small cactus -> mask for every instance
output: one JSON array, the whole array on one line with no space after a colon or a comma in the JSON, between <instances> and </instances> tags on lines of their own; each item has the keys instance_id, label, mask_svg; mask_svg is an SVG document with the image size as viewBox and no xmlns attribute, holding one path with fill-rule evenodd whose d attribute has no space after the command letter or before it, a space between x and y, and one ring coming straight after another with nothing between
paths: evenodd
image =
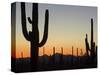
<instances>
[{"instance_id":1,"label":"small cactus","mask_svg":"<svg viewBox=\"0 0 100 75\"><path fill-rule=\"evenodd\" d=\"M77 49L77 58L78 56L78 47Z\"/></svg>"},{"instance_id":2,"label":"small cactus","mask_svg":"<svg viewBox=\"0 0 100 75\"><path fill-rule=\"evenodd\" d=\"M83 52L81 48L81 52L80 55L83 56Z\"/></svg>"},{"instance_id":3,"label":"small cactus","mask_svg":"<svg viewBox=\"0 0 100 75\"><path fill-rule=\"evenodd\" d=\"M72 45L72 57L71 62L73 66L73 49L74 47Z\"/></svg>"},{"instance_id":4,"label":"small cactus","mask_svg":"<svg viewBox=\"0 0 100 75\"><path fill-rule=\"evenodd\" d=\"M88 40L88 35L86 34L85 42L86 48L86 55L89 56L89 49L90 51Z\"/></svg>"},{"instance_id":5,"label":"small cactus","mask_svg":"<svg viewBox=\"0 0 100 75\"><path fill-rule=\"evenodd\" d=\"M55 65L55 47L53 47L53 62Z\"/></svg>"},{"instance_id":6,"label":"small cactus","mask_svg":"<svg viewBox=\"0 0 100 75\"><path fill-rule=\"evenodd\" d=\"M60 64L64 63L63 62L63 47L61 47L61 51L60 60Z\"/></svg>"},{"instance_id":7,"label":"small cactus","mask_svg":"<svg viewBox=\"0 0 100 75\"><path fill-rule=\"evenodd\" d=\"M21 52L21 58L23 58L23 52Z\"/></svg>"},{"instance_id":8,"label":"small cactus","mask_svg":"<svg viewBox=\"0 0 100 75\"><path fill-rule=\"evenodd\" d=\"M79 59L78 48L77 49L77 64L79 64Z\"/></svg>"}]
</instances>

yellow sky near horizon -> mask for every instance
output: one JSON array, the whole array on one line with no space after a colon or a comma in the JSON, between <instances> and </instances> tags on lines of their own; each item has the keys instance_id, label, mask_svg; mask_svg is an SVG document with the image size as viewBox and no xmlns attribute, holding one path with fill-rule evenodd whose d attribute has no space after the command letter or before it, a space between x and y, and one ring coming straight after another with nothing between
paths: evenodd
<instances>
[{"instance_id":1,"label":"yellow sky near horizon","mask_svg":"<svg viewBox=\"0 0 100 75\"><path fill-rule=\"evenodd\" d=\"M42 47L39 47L39 56L42 56L43 54L43 47L46 47L45 48L45 54L48 55L48 56L53 54L53 47L55 47L56 49L56 53L61 53L61 47L63 47L63 54L66 55L71 55L72 53L72 47L71 45L61 46L61 44L55 45L54 44L50 46L49 42L48 44L46 44ZM16 42L16 58L21 58L21 54L23 51L23 57L30 57L30 43L29 42L25 42L24 45L22 41L22 44L20 40L20 43L17 44ZM83 53L84 55L85 51L85 48L80 45L79 48L76 44L76 46L73 46L74 47L73 51L74 49L74 54L76 57L77 53L76 55L77 51L77 47L78 48L79 56L82 56L80 55L81 51L82 48ZM54 45L55 46L53 46L53 45Z\"/></svg>"}]
</instances>

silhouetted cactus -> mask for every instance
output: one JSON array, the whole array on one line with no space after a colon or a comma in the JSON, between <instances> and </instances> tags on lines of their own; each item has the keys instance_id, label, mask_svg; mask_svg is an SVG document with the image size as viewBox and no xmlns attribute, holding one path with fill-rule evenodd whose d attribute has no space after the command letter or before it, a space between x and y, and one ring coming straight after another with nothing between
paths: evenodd
<instances>
[{"instance_id":1,"label":"silhouetted cactus","mask_svg":"<svg viewBox=\"0 0 100 75\"><path fill-rule=\"evenodd\" d=\"M73 49L74 47L72 45L72 57L73 55Z\"/></svg>"},{"instance_id":2,"label":"silhouetted cactus","mask_svg":"<svg viewBox=\"0 0 100 75\"><path fill-rule=\"evenodd\" d=\"M73 49L74 47L72 45L72 56L71 63L73 66Z\"/></svg>"},{"instance_id":3,"label":"silhouetted cactus","mask_svg":"<svg viewBox=\"0 0 100 75\"><path fill-rule=\"evenodd\" d=\"M55 47L53 47L53 64L55 64Z\"/></svg>"},{"instance_id":4,"label":"silhouetted cactus","mask_svg":"<svg viewBox=\"0 0 100 75\"><path fill-rule=\"evenodd\" d=\"M26 15L25 4L23 1L21 4L21 18L22 22L21 20L22 26L22 31L24 36L27 41L30 41L31 46L30 44L31 48L30 47L31 51L31 59L30 57L31 62L31 66L32 70L36 70L37 66L38 57L39 47L41 47L46 43L48 36L48 24L49 16L49 12L50 11L46 10L45 17L45 22L44 33L42 41L39 43L39 37L38 22L38 3L33 3L32 6L32 20L29 16L28 19L28 21L31 25L32 23L32 31L29 31L28 33L26 25L27 24L26 21Z\"/></svg>"},{"instance_id":5,"label":"silhouetted cactus","mask_svg":"<svg viewBox=\"0 0 100 75\"><path fill-rule=\"evenodd\" d=\"M21 58L23 58L23 52L21 52Z\"/></svg>"},{"instance_id":6,"label":"silhouetted cactus","mask_svg":"<svg viewBox=\"0 0 100 75\"><path fill-rule=\"evenodd\" d=\"M94 49L95 42L94 44L93 39L93 19L91 19L91 49L90 47L91 51L90 53L92 57L92 52Z\"/></svg>"},{"instance_id":7,"label":"silhouetted cactus","mask_svg":"<svg viewBox=\"0 0 100 75\"><path fill-rule=\"evenodd\" d=\"M80 64L84 63L83 62L83 58L82 60L83 54L83 52L81 48L80 51L81 49L80 57L81 55L80 60Z\"/></svg>"},{"instance_id":8,"label":"silhouetted cactus","mask_svg":"<svg viewBox=\"0 0 100 75\"><path fill-rule=\"evenodd\" d=\"M60 64L64 63L63 62L63 47L61 47L61 51L60 60Z\"/></svg>"},{"instance_id":9,"label":"silhouetted cactus","mask_svg":"<svg viewBox=\"0 0 100 75\"><path fill-rule=\"evenodd\" d=\"M61 47L61 53L63 56L63 47Z\"/></svg>"},{"instance_id":10,"label":"silhouetted cactus","mask_svg":"<svg viewBox=\"0 0 100 75\"><path fill-rule=\"evenodd\" d=\"M90 45L91 43L90 48L87 40L88 38L87 39L87 35L86 33L86 37L85 41L86 49L87 52L90 51L90 54L91 60L95 60L94 59L96 55L96 51L95 50L96 48L95 43L93 37L93 19L91 17L91 41ZM89 53L87 53L87 54L88 54Z\"/></svg>"},{"instance_id":11,"label":"silhouetted cactus","mask_svg":"<svg viewBox=\"0 0 100 75\"><path fill-rule=\"evenodd\" d=\"M81 48L81 52L80 55L83 56L83 52Z\"/></svg>"},{"instance_id":12,"label":"silhouetted cactus","mask_svg":"<svg viewBox=\"0 0 100 75\"><path fill-rule=\"evenodd\" d=\"M77 64L79 64L79 58L78 55L79 57L78 51L78 47L77 49Z\"/></svg>"},{"instance_id":13,"label":"silhouetted cactus","mask_svg":"<svg viewBox=\"0 0 100 75\"><path fill-rule=\"evenodd\" d=\"M53 55L55 55L55 47L53 47Z\"/></svg>"},{"instance_id":14,"label":"silhouetted cactus","mask_svg":"<svg viewBox=\"0 0 100 75\"><path fill-rule=\"evenodd\" d=\"M86 34L85 42L86 48L86 55L89 56L89 49L90 51L88 40L88 35Z\"/></svg>"},{"instance_id":15,"label":"silhouetted cactus","mask_svg":"<svg viewBox=\"0 0 100 75\"><path fill-rule=\"evenodd\" d=\"M78 56L78 47L77 49L77 58Z\"/></svg>"}]
</instances>

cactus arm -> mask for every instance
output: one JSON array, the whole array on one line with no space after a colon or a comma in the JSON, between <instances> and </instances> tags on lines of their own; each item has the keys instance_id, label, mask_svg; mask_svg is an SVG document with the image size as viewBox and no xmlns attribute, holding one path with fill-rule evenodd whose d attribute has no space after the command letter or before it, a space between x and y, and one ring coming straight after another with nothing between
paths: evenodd
<instances>
[{"instance_id":1,"label":"cactus arm","mask_svg":"<svg viewBox=\"0 0 100 75\"><path fill-rule=\"evenodd\" d=\"M48 37L48 24L49 16L49 12L50 11L46 10L45 17L45 22L44 33L42 41L39 43L39 47L43 46L46 42Z\"/></svg>"},{"instance_id":2,"label":"cactus arm","mask_svg":"<svg viewBox=\"0 0 100 75\"><path fill-rule=\"evenodd\" d=\"M31 25L32 23L32 19L31 21L30 17L28 17L28 20Z\"/></svg>"},{"instance_id":3,"label":"cactus arm","mask_svg":"<svg viewBox=\"0 0 100 75\"><path fill-rule=\"evenodd\" d=\"M25 3L23 1L21 4L21 18L22 22L21 20L22 26L22 30L23 34L27 41L28 40L29 42L29 35L27 31L26 24L26 15L25 11L26 13L25 8Z\"/></svg>"}]
</instances>

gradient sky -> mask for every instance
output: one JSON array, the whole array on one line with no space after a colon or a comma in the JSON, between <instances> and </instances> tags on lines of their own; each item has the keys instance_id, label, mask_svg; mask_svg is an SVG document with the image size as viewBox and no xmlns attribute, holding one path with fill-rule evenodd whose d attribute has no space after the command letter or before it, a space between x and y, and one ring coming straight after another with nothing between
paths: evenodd
<instances>
[{"instance_id":1,"label":"gradient sky","mask_svg":"<svg viewBox=\"0 0 100 75\"><path fill-rule=\"evenodd\" d=\"M90 38L91 18L93 18L94 22L94 40L96 43L97 45L97 8L95 7L79 6L63 5L46 4L39 4L39 19L38 23L40 40L40 42L43 36L44 26L45 14L45 10L48 9L49 11L49 27L48 38L46 44L42 47L40 48L39 49L39 55L42 55L43 51L43 47L46 47L45 48L45 53L49 55L52 54L52 49L54 45L56 48L56 52L60 53L61 47L65 48L64 49L64 54L71 54L71 49L73 45L74 47L74 54L76 54L76 50L78 47L79 51L82 47L82 49L85 54L85 37L86 33L88 34L89 44L90 42ZM24 57L29 57L30 55L30 42L27 41L24 37L22 32L21 17L21 13L20 2L16 3L16 56L17 58L21 57L21 52L23 52ZM30 3L26 3L26 15L27 17L31 17L32 15L32 4ZM27 25L28 31L31 31L31 24L28 23L28 21L27 21Z\"/></svg>"}]
</instances>

